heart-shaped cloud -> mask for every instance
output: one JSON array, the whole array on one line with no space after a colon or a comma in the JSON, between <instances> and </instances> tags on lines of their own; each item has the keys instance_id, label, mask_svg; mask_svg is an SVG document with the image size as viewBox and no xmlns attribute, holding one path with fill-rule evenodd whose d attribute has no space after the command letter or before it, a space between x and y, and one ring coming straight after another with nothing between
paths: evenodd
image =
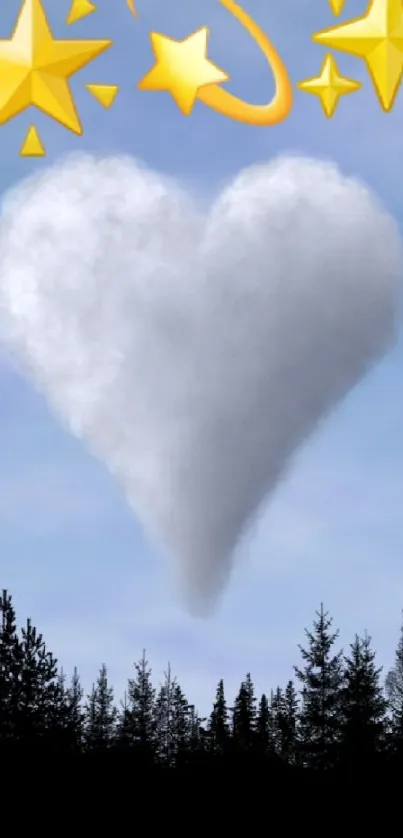
<instances>
[{"instance_id":1,"label":"heart-shaped cloud","mask_svg":"<svg viewBox=\"0 0 403 838\"><path fill-rule=\"evenodd\" d=\"M71 159L20 185L3 200L0 230L0 328L11 350L72 431L87 441L119 480L140 520L166 547L179 564L183 588L191 606L201 611L212 606L228 578L233 550L246 523L275 488L297 447L391 344L402 267L400 238L394 222L359 183L343 177L333 166L306 159L283 159L245 171L218 198L206 220L181 188L129 159L81 157Z\"/></svg>"}]
</instances>

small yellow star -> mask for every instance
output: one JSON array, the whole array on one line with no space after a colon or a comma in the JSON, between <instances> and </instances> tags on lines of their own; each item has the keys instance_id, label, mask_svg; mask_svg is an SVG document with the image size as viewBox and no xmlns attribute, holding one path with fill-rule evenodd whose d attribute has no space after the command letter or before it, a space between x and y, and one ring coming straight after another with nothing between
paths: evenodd
<instances>
[{"instance_id":1,"label":"small yellow star","mask_svg":"<svg viewBox=\"0 0 403 838\"><path fill-rule=\"evenodd\" d=\"M181 111L187 116L191 114L200 88L216 83L229 80L229 76L207 58L208 29L203 27L182 41L178 41L156 33L151 33L151 41L156 61L155 66L142 78L137 87L142 90L165 90L171 94Z\"/></svg>"},{"instance_id":2,"label":"small yellow star","mask_svg":"<svg viewBox=\"0 0 403 838\"><path fill-rule=\"evenodd\" d=\"M342 24L317 33L312 36L314 41L334 49L342 51L364 59L383 110L391 111L403 76L403 9L402 0L370 0L365 15Z\"/></svg>"},{"instance_id":3,"label":"small yellow star","mask_svg":"<svg viewBox=\"0 0 403 838\"><path fill-rule=\"evenodd\" d=\"M0 40L0 124L4 124L30 106L35 106L62 125L76 134L82 135L82 128L67 80L73 74L111 46L112 42L106 40L78 41L54 40L40 0L24 0L12 37L7 40Z\"/></svg>"},{"instance_id":4,"label":"small yellow star","mask_svg":"<svg viewBox=\"0 0 403 838\"><path fill-rule=\"evenodd\" d=\"M323 62L319 76L307 79L298 83L297 88L305 92L318 96L325 114L329 118L333 116L340 97L360 89L362 86L359 82L340 75L338 69L336 62L332 55L328 53Z\"/></svg>"}]
</instances>

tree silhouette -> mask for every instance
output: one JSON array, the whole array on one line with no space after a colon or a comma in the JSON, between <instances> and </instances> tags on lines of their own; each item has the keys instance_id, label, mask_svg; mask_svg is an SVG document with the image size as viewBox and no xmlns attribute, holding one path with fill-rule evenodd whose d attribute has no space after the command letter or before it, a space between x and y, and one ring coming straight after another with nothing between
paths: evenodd
<instances>
[{"instance_id":1,"label":"tree silhouette","mask_svg":"<svg viewBox=\"0 0 403 838\"><path fill-rule=\"evenodd\" d=\"M99 758L104 771L122 766L124 774L136 777L138 772L185 769L208 781L214 776L213 769L219 767L223 777L234 771L245 779L253 776L255 768L273 791L276 779L289 791L291 780L334 784L341 776L355 783L357 776L374 777L377 783L389 770L391 779L400 777L402 764L403 627L396 652L395 665L386 678L387 703L380 682L381 668L377 667L370 637L355 635L347 657L333 649L338 633L331 631L332 620L322 606L314 621L313 631L306 631L307 648L300 647L303 665L294 669L301 687L300 698L292 681L271 691L269 701L265 692L257 705L252 677L249 672L242 682L229 713L222 678L218 684L211 712L206 721L188 701L169 664L157 693L152 682L152 673L144 651L127 683L125 697L117 714L112 687L104 663L83 709L83 691L76 668L68 685L63 669L58 669L57 660L47 649L42 636L29 619L19 633L11 597L5 589L0 599L0 765L11 765L13 755L25 765L42 764L39 754L51 755L50 765L57 765L57 756L64 760L68 754L94 768Z\"/></svg>"},{"instance_id":2,"label":"tree silhouette","mask_svg":"<svg viewBox=\"0 0 403 838\"><path fill-rule=\"evenodd\" d=\"M190 718L188 702L179 684L175 683L173 691L172 714L172 750L175 756L176 765L182 764L187 761L190 745Z\"/></svg>"},{"instance_id":3,"label":"tree silhouette","mask_svg":"<svg viewBox=\"0 0 403 838\"><path fill-rule=\"evenodd\" d=\"M255 741L256 723L256 699L254 693L254 686L249 673L241 684L238 694L236 697L233 709L233 736L235 744L242 750L250 750Z\"/></svg>"},{"instance_id":4,"label":"tree silhouette","mask_svg":"<svg viewBox=\"0 0 403 838\"><path fill-rule=\"evenodd\" d=\"M392 749L403 757L403 621L399 639L395 654L395 662L394 666L387 674L385 685L391 719Z\"/></svg>"},{"instance_id":5,"label":"tree silhouette","mask_svg":"<svg viewBox=\"0 0 403 838\"><path fill-rule=\"evenodd\" d=\"M83 696L83 692L77 668L74 668L70 686L66 691L65 697L66 719L66 727L67 735L66 739L69 749L75 752L80 751L84 741L84 732L85 714L82 706Z\"/></svg>"},{"instance_id":6,"label":"tree silhouette","mask_svg":"<svg viewBox=\"0 0 403 838\"><path fill-rule=\"evenodd\" d=\"M155 690L152 684L151 677L152 673L146 658L145 650L143 650L141 659L134 663L135 677L128 680L127 697L127 704L125 711L124 731L126 738L126 742L137 749L138 755L143 761L152 762L154 757L156 742L155 697Z\"/></svg>"},{"instance_id":7,"label":"tree silhouette","mask_svg":"<svg viewBox=\"0 0 403 838\"><path fill-rule=\"evenodd\" d=\"M341 693L341 746L343 756L354 770L367 766L380 750L384 731L384 720L386 704L380 683L380 677L381 669L375 667L375 653L371 648L371 638L367 636L363 638L356 635L351 647L351 654L345 658L344 681Z\"/></svg>"},{"instance_id":8,"label":"tree silhouette","mask_svg":"<svg viewBox=\"0 0 403 838\"><path fill-rule=\"evenodd\" d=\"M222 757L228 748L230 735L229 716L224 689L224 681L220 679L216 692L215 700L212 712L209 719L208 730L211 738L211 742L213 753Z\"/></svg>"},{"instance_id":9,"label":"tree silhouette","mask_svg":"<svg viewBox=\"0 0 403 838\"><path fill-rule=\"evenodd\" d=\"M105 664L102 664L96 684L92 688L90 695L88 696L85 711L85 739L88 750L103 750L114 744L115 739L117 711L114 704L113 688L108 684L107 668Z\"/></svg>"},{"instance_id":10,"label":"tree silhouette","mask_svg":"<svg viewBox=\"0 0 403 838\"><path fill-rule=\"evenodd\" d=\"M174 767L176 759L176 753L173 739L174 715L174 696L176 684L176 678L172 676L171 667L169 663L167 670L164 674L164 681L159 690L156 698L155 707L156 752L157 760L163 765L167 767Z\"/></svg>"},{"instance_id":11,"label":"tree silhouette","mask_svg":"<svg viewBox=\"0 0 403 838\"><path fill-rule=\"evenodd\" d=\"M298 726L299 704L297 694L293 683L290 679L284 692L279 687L273 695L272 693L271 709L273 738L275 751L284 761L290 765L296 764L298 760Z\"/></svg>"},{"instance_id":12,"label":"tree silhouette","mask_svg":"<svg viewBox=\"0 0 403 838\"><path fill-rule=\"evenodd\" d=\"M56 739L63 726L63 693L57 669L57 659L47 650L43 637L32 624L31 620L27 619L26 627L21 629L20 652L20 665L18 675L18 734L27 746L31 746L44 739L48 739L49 732Z\"/></svg>"},{"instance_id":13,"label":"tree silhouette","mask_svg":"<svg viewBox=\"0 0 403 838\"><path fill-rule=\"evenodd\" d=\"M3 590L0 599L0 615L1 619L0 642L0 741L3 745L16 737L17 733L16 729L18 708L18 681L21 668L21 651L16 628L16 617L11 595L8 594L7 590Z\"/></svg>"},{"instance_id":14,"label":"tree silhouette","mask_svg":"<svg viewBox=\"0 0 403 838\"><path fill-rule=\"evenodd\" d=\"M316 612L317 619L314 623L314 632L305 631L308 642L308 648L299 647L305 665L303 669L294 666L296 675L302 686L301 694L302 704L300 715L300 733L301 737L300 752L303 764L310 768L327 769L335 765L340 731L340 704L343 675L343 662L341 650L333 656L332 649L339 632L331 633L332 620L321 604L320 612Z\"/></svg>"}]
</instances>

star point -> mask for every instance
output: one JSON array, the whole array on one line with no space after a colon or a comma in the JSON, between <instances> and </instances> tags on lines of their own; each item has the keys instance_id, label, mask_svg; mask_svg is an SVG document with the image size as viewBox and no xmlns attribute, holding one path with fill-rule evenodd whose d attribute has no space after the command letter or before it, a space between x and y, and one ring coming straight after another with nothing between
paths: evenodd
<instances>
[{"instance_id":1,"label":"star point","mask_svg":"<svg viewBox=\"0 0 403 838\"><path fill-rule=\"evenodd\" d=\"M45 157L46 152L35 126L31 125L29 128L20 151L20 157Z\"/></svg>"},{"instance_id":2,"label":"star point","mask_svg":"<svg viewBox=\"0 0 403 838\"><path fill-rule=\"evenodd\" d=\"M345 0L329 0L329 4L334 15L338 16L341 12L345 4Z\"/></svg>"},{"instance_id":3,"label":"star point","mask_svg":"<svg viewBox=\"0 0 403 838\"><path fill-rule=\"evenodd\" d=\"M361 17L316 33L312 37L315 42L326 46L364 59L374 87L383 110L387 112L392 109L403 75L403 9L402 0L370 0L365 14Z\"/></svg>"},{"instance_id":4,"label":"star point","mask_svg":"<svg viewBox=\"0 0 403 838\"><path fill-rule=\"evenodd\" d=\"M336 61L332 55L327 54L322 64L321 70L319 75L302 81L297 84L297 88L307 93L318 96L324 112L327 118L331 118L335 111L341 96L354 92L363 87L360 83L344 76L340 75Z\"/></svg>"},{"instance_id":5,"label":"star point","mask_svg":"<svg viewBox=\"0 0 403 838\"><path fill-rule=\"evenodd\" d=\"M4 124L25 110L30 106L34 106L66 128L79 135L82 135L82 128L68 82L71 76L111 46L112 42L105 40L55 40L53 36L41 0L24 0L11 39L0 39L0 124Z\"/></svg>"},{"instance_id":6,"label":"star point","mask_svg":"<svg viewBox=\"0 0 403 838\"><path fill-rule=\"evenodd\" d=\"M119 90L119 86L115 85L87 84L86 88L91 95L104 107L107 109L111 107L114 102L116 97Z\"/></svg>"},{"instance_id":7,"label":"star point","mask_svg":"<svg viewBox=\"0 0 403 838\"><path fill-rule=\"evenodd\" d=\"M72 0L72 2L68 16L66 20L66 24L70 25L86 17L96 11L96 6L89 0Z\"/></svg>"},{"instance_id":8,"label":"star point","mask_svg":"<svg viewBox=\"0 0 403 838\"><path fill-rule=\"evenodd\" d=\"M200 89L206 86L229 80L229 76L207 58L208 29L203 27L192 34L182 41L177 41L164 35L156 33L151 33L151 42L156 61L154 65L138 84L139 90L163 90L169 92L182 112L187 116L191 114Z\"/></svg>"}]
</instances>

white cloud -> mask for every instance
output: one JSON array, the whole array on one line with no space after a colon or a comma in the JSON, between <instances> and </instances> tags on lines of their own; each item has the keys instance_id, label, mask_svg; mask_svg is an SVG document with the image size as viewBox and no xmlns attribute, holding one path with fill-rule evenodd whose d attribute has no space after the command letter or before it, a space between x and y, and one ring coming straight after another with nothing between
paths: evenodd
<instances>
[{"instance_id":1,"label":"white cloud","mask_svg":"<svg viewBox=\"0 0 403 838\"><path fill-rule=\"evenodd\" d=\"M334 167L309 160L285 159L243 172L219 197L205 222L180 188L128 160L80 158L68 161L5 196L0 231L0 300L4 332L17 356L73 432L87 441L104 460L125 489L131 505L152 534L159 537L180 566L182 581L190 602L203 610L214 601L229 577L232 551L245 525L265 496L273 493L294 452L392 341L401 269L401 247L395 224L363 186L342 177Z\"/></svg>"}]
</instances>

